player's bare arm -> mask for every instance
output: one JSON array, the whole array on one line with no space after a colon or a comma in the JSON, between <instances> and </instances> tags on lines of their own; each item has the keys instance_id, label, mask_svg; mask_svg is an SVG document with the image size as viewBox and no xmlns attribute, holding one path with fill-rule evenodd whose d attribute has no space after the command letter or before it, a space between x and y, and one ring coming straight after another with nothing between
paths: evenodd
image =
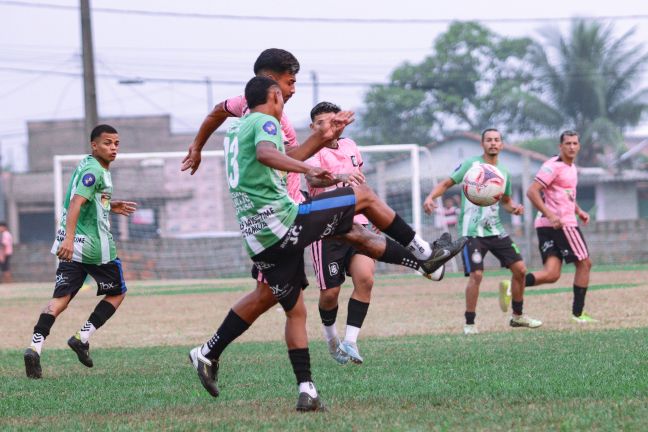
<instances>
[{"instance_id":1,"label":"player's bare arm","mask_svg":"<svg viewBox=\"0 0 648 432\"><path fill-rule=\"evenodd\" d=\"M590 220L590 216L587 212L583 210L582 210L577 203L575 208L577 217L586 225L588 224Z\"/></svg>"},{"instance_id":2,"label":"player's bare arm","mask_svg":"<svg viewBox=\"0 0 648 432\"><path fill-rule=\"evenodd\" d=\"M423 204L424 210L427 214L432 214L437 207L435 200L440 197L451 187L455 184L454 180L448 177L444 180L436 185L434 189L429 193L425 200Z\"/></svg>"},{"instance_id":3,"label":"player's bare arm","mask_svg":"<svg viewBox=\"0 0 648 432\"><path fill-rule=\"evenodd\" d=\"M537 181L534 181L531 185L527 191L527 196L536 209L542 213L551 222L554 229L558 229L562 228L562 223L559 217L551 212L545 205L541 195L541 191L545 187Z\"/></svg>"},{"instance_id":4,"label":"player's bare arm","mask_svg":"<svg viewBox=\"0 0 648 432\"><path fill-rule=\"evenodd\" d=\"M225 108L224 101L215 106L213 110L206 116L201 125L198 132L188 150L188 152L182 162L181 172L191 168L191 176L197 171L201 161L201 151L209 138L225 121L231 114Z\"/></svg>"},{"instance_id":5,"label":"player's bare arm","mask_svg":"<svg viewBox=\"0 0 648 432\"><path fill-rule=\"evenodd\" d=\"M126 216L130 216L133 212L134 213L137 207L137 203L128 201L116 200L112 200L110 204L111 206L111 211L114 213Z\"/></svg>"},{"instance_id":6,"label":"player's bare arm","mask_svg":"<svg viewBox=\"0 0 648 432\"><path fill-rule=\"evenodd\" d=\"M304 161L316 153L330 141L340 136L346 126L350 124L355 120L353 111L342 111L332 116L332 119L321 127L316 128L300 146L289 149L285 153L296 160Z\"/></svg>"},{"instance_id":7,"label":"player's bare arm","mask_svg":"<svg viewBox=\"0 0 648 432\"><path fill-rule=\"evenodd\" d=\"M511 214L516 215L520 215L524 213L524 206L521 204L514 203L510 196L506 195L503 195L500 201L504 209Z\"/></svg>"},{"instance_id":8,"label":"player's bare arm","mask_svg":"<svg viewBox=\"0 0 648 432\"><path fill-rule=\"evenodd\" d=\"M327 170L312 166L288 156L277 150L274 143L267 141L262 141L257 144L256 149L256 156L258 161L267 166L282 171L302 173L314 178L330 180L334 180L334 176Z\"/></svg>"},{"instance_id":9,"label":"player's bare arm","mask_svg":"<svg viewBox=\"0 0 648 432\"><path fill-rule=\"evenodd\" d=\"M333 179L324 179L312 176L307 174L306 179L310 186L317 188L322 188L334 185L339 183L343 183L349 186L353 186L361 184L365 182L365 178L363 174L359 171L351 173L335 174Z\"/></svg>"},{"instance_id":10,"label":"player's bare arm","mask_svg":"<svg viewBox=\"0 0 648 432\"><path fill-rule=\"evenodd\" d=\"M86 198L79 195L74 195L72 198L68 207L68 212L66 218L66 232L65 239L61 243L57 252L56 255L60 260L69 261L72 259L74 247L74 241L77 223L80 213L81 206L88 201Z\"/></svg>"}]
</instances>

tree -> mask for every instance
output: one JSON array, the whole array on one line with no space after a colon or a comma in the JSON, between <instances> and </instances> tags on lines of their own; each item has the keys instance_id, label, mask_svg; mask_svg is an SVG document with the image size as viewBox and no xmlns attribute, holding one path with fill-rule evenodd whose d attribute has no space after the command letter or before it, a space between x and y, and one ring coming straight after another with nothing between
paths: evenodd
<instances>
[{"instance_id":1,"label":"tree","mask_svg":"<svg viewBox=\"0 0 648 432\"><path fill-rule=\"evenodd\" d=\"M487 127L498 125L505 132L528 130L525 119L521 117L519 108L524 99L525 92L532 90L531 72L528 61L532 41L527 38L505 38L474 22L457 22L435 40L432 53L419 64L404 63L391 74L390 84L373 86L365 96L366 110L360 117L361 141L374 144L385 143L427 143L434 137L452 130L465 129L478 132Z\"/></svg>"},{"instance_id":2,"label":"tree","mask_svg":"<svg viewBox=\"0 0 648 432\"><path fill-rule=\"evenodd\" d=\"M563 36L555 29L546 33L547 48L537 44L533 45L531 60L534 65L539 91L528 93L522 112L538 132L550 133L554 137L563 129L573 129L579 132L581 140L580 165L598 165L607 145L611 145L613 151L620 152L623 139L623 133L626 129L637 125L648 109L648 88L639 88L642 76L648 63L648 55L641 44L630 46L629 40L635 32L630 30L617 39L614 35L613 27L596 21L574 20L567 36Z\"/></svg>"}]
</instances>

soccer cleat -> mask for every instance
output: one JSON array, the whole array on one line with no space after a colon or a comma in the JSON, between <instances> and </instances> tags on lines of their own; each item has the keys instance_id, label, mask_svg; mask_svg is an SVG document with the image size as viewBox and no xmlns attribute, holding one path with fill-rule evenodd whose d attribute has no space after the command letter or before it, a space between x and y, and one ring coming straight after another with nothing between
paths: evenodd
<instances>
[{"instance_id":1,"label":"soccer cleat","mask_svg":"<svg viewBox=\"0 0 648 432\"><path fill-rule=\"evenodd\" d=\"M40 363L40 354L32 348L30 347L25 350L24 355L24 359L26 374L28 378L36 379L40 379L42 376L42 371Z\"/></svg>"},{"instance_id":2,"label":"soccer cleat","mask_svg":"<svg viewBox=\"0 0 648 432\"><path fill-rule=\"evenodd\" d=\"M512 315L510 319L509 323L511 327L519 327L536 328L541 326L542 322L539 320L531 318L525 315Z\"/></svg>"},{"instance_id":3,"label":"soccer cleat","mask_svg":"<svg viewBox=\"0 0 648 432\"><path fill-rule=\"evenodd\" d=\"M337 363L341 364L345 364L349 361L349 357L341 348L340 340L337 336L327 341L329 352L331 356Z\"/></svg>"},{"instance_id":4,"label":"soccer cleat","mask_svg":"<svg viewBox=\"0 0 648 432\"><path fill-rule=\"evenodd\" d=\"M595 319L594 319L584 312L581 312L583 313L579 316L572 315L572 321L573 321L580 324L594 323L599 321Z\"/></svg>"},{"instance_id":5,"label":"soccer cleat","mask_svg":"<svg viewBox=\"0 0 648 432\"><path fill-rule=\"evenodd\" d=\"M340 345L340 350L346 354L353 364L363 364L363 359L359 352L358 348L356 343L344 340Z\"/></svg>"},{"instance_id":6,"label":"soccer cleat","mask_svg":"<svg viewBox=\"0 0 648 432\"><path fill-rule=\"evenodd\" d=\"M189 354L189 361L196 370L201 383L210 395L217 398L219 394L219 390L217 386L217 381L219 365L218 360L211 361L202 355L201 350L201 346L192 349Z\"/></svg>"},{"instance_id":7,"label":"soccer cleat","mask_svg":"<svg viewBox=\"0 0 648 432\"><path fill-rule=\"evenodd\" d=\"M475 324L465 324L463 330L464 334L467 335L475 335L479 334L479 330L477 328Z\"/></svg>"},{"instance_id":8,"label":"soccer cleat","mask_svg":"<svg viewBox=\"0 0 648 432\"><path fill-rule=\"evenodd\" d=\"M512 294L511 293L511 280L505 280L500 282L499 287L499 305L502 312L507 312L509 304L511 303Z\"/></svg>"},{"instance_id":9,"label":"soccer cleat","mask_svg":"<svg viewBox=\"0 0 648 432\"><path fill-rule=\"evenodd\" d=\"M314 398L305 392L301 392L299 395L296 407L296 411L303 412L317 411L324 412L328 411L320 399L319 395Z\"/></svg>"},{"instance_id":10,"label":"soccer cleat","mask_svg":"<svg viewBox=\"0 0 648 432\"><path fill-rule=\"evenodd\" d=\"M468 239L467 237L462 237L453 242L450 234L446 232L441 235L441 237L432 243L432 252L429 258L425 260L421 260L420 265L422 269L427 275L431 275L443 265L462 250Z\"/></svg>"},{"instance_id":11,"label":"soccer cleat","mask_svg":"<svg viewBox=\"0 0 648 432\"><path fill-rule=\"evenodd\" d=\"M89 355L89 342L83 343L81 341L76 334L67 341L68 346L76 353L79 361L84 365L89 368L93 367L93 362Z\"/></svg>"}]
</instances>

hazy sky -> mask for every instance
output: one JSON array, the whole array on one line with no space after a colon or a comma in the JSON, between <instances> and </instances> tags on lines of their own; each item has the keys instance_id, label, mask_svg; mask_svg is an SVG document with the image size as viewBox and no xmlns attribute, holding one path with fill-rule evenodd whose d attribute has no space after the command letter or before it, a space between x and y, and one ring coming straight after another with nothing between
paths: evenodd
<instances>
[{"instance_id":1,"label":"hazy sky","mask_svg":"<svg viewBox=\"0 0 648 432\"><path fill-rule=\"evenodd\" d=\"M268 2L253 0L234 2L198 0L173 1L167 0L93 0L93 26L99 109L100 116L119 116L170 113L174 132L195 132L207 111L207 85L180 81L212 79L211 91L214 102L241 93L243 85L252 75L252 63L264 48L279 47L293 52L301 62L296 94L285 107L296 126L305 126L312 103L311 72L316 72L320 80L319 99L332 101L350 109L359 109L368 84L387 82L390 71L405 61L418 62L429 52L433 39L447 29L450 20L481 20L494 31L504 35L538 37L538 31L548 26L568 27L568 21L559 19L576 16L641 16L613 20L617 34L637 26L635 41L648 41L648 2L635 0L602 1L598 0L546 0L539 2L493 0L440 2L436 1L331 0L323 2L294 1ZM82 83L80 77L80 32L78 0L0 0L0 137L4 165L11 164L20 170L25 168L26 121L79 118L83 115ZM140 85L119 85L119 78L169 79L169 82L148 81ZM110 12L105 9L179 13L194 16L178 16ZM325 18L331 21L274 20L267 17ZM213 15L251 16L255 19L224 19ZM422 22L385 22L385 20L426 20ZM377 19L375 23L358 23L356 19ZM637 131L648 133L648 120Z\"/></svg>"}]
</instances>

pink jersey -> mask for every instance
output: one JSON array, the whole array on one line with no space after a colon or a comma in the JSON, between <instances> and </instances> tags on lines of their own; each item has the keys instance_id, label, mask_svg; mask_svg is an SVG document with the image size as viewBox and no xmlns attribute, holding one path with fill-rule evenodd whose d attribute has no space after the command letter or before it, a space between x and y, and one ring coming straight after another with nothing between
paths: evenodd
<instances>
[{"instance_id":1,"label":"pink jersey","mask_svg":"<svg viewBox=\"0 0 648 432\"><path fill-rule=\"evenodd\" d=\"M334 174L347 174L360 169L363 164L362 156L355 142L348 138L340 138L336 149L325 147L307 161L308 164L322 168L327 170ZM314 188L309 185L309 195L315 196L323 192L333 190L344 185L341 183L324 188ZM368 220L363 214L359 214L354 217L354 223L364 224L368 224Z\"/></svg>"},{"instance_id":2,"label":"pink jersey","mask_svg":"<svg viewBox=\"0 0 648 432\"><path fill-rule=\"evenodd\" d=\"M1 246L2 246L4 250L3 251L4 255L12 255L13 253L13 238L10 232L9 231L5 231L0 234L1 238Z\"/></svg>"},{"instance_id":3,"label":"pink jersey","mask_svg":"<svg viewBox=\"0 0 648 432\"><path fill-rule=\"evenodd\" d=\"M574 227L578 225L575 213L576 207L577 170L575 164L570 165L562 161L559 156L554 156L544 163L536 175L535 180L543 186L544 202L548 209L560 218L563 226ZM539 212L535 222L535 227L552 227L551 221Z\"/></svg>"},{"instance_id":4,"label":"pink jersey","mask_svg":"<svg viewBox=\"0 0 648 432\"><path fill-rule=\"evenodd\" d=\"M226 100L224 103L225 110L235 117L242 117L250 111L244 96L240 95ZM294 128L285 113L282 113L280 123L284 139L284 144L287 149L298 146L297 136ZM289 196L297 203L303 202L304 197L300 189L300 182L301 174L289 172L287 175L287 188Z\"/></svg>"}]
</instances>

